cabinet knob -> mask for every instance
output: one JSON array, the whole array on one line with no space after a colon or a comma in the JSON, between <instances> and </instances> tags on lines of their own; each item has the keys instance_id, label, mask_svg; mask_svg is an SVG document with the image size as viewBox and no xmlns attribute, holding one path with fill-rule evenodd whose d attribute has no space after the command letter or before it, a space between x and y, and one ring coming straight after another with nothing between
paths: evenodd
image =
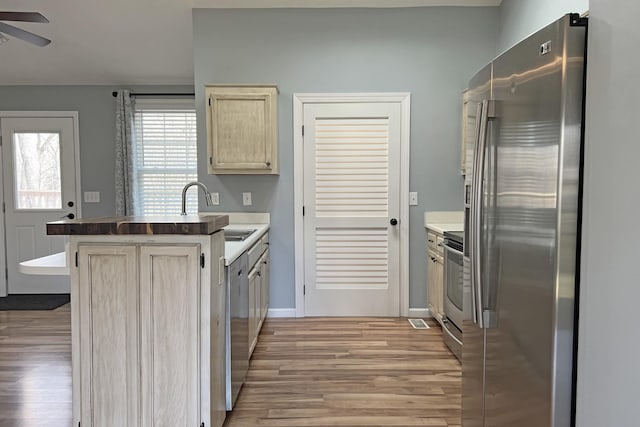
<instances>
[{"instance_id":1,"label":"cabinet knob","mask_svg":"<svg viewBox=\"0 0 640 427\"><path fill-rule=\"evenodd\" d=\"M398 224L398 220L395 218L391 218L390 223L392 226L396 226Z\"/></svg>"},{"instance_id":2,"label":"cabinet knob","mask_svg":"<svg viewBox=\"0 0 640 427\"><path fill-rule=\"evenodd\" d=\"M266 166L269 166L267 167L271 166L271 162L266 162Z\"/></svg>"}]
</instances>

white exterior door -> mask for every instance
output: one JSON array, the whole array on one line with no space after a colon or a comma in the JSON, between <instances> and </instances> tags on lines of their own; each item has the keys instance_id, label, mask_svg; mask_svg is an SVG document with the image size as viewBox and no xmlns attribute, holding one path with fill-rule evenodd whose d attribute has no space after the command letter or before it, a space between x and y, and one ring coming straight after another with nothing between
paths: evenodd
<instances>
[{"instance_id":1,"label":"white exterior door","mask_svg":"<svg viewBox=\"0 0 640 427\"><path fill-rule=\"evenodd\" d=\"M77 216L76 184L76 166L74 120L70 117L59 118L41 117L0 118L0 128L2 136L2 169L6 251L7 285L5 289L0 289L0 294L35 293L69 293L69 278L60 276L44 276L24 275L17 270L19 262L64 251L66 238L62 236L46 236L46 222L58 220L70 214Z\"/></svg>"},{"instance_id":2,"label":"white exterior door","mask_svg":"<svg viewBox=\"0 0 640 427\"><path fill-rule=\"evenodd\" d=\"M304 188L305 312L306 316L399 316L399 248L401 107L399 103L320 103L316 104L304 104Z\"/></svg>"}]
</instances>

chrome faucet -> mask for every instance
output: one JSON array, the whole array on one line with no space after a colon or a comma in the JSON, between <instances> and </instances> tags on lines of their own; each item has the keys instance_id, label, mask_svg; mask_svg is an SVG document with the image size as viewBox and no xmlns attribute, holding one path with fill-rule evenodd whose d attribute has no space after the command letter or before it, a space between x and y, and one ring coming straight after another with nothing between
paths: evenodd
<instances>
[{"instance_id":1,"label":"chrome faucet","mask_svg":"<svg viewBox=\"0 0 640 427\"><path fill-rule=\"evenodd\" d=\"M206 186L200 182L194 182L189 183L185 185L182 191L182 210L181 215L187 215L186 208L186 195L187 191L190 187L195 185L202 189L204 193L205 197L205 201L207 206L212 206L213 202L210 194Z\"/></svg>"}]
</instances>

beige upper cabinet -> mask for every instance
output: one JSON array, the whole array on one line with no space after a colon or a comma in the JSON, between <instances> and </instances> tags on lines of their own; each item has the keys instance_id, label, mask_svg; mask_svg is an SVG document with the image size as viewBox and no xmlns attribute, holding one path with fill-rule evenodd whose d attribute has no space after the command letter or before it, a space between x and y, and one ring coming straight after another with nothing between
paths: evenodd
<instances>
[{"instance_id":1,"label":"beige upper cabinet","mask_svg":"<svg viewBox=\"0 0 640 427\"><path fill-rule=\"evenodd\" d=\"M206 90L208 161L208 174L278 174L277 127L277 89L276 85L254 86L229 86L207 85Z\"/></svg>"}]
</instances>

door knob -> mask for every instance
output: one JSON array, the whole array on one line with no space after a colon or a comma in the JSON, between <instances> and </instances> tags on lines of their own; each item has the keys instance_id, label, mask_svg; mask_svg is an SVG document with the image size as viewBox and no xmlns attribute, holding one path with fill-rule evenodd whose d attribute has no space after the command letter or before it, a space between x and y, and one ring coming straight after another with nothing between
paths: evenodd
<instances>
[{"instance_id":1,"label":"door knob","mask_svg":"<svg viewBox=\"0 0 640 427\"><path fill-rule=\"evenodd\" d=\"M74 219L75 217L76 216L72 213L70 213L66 215L61 217L61 219L67 218L70 219Z\"/></svg>"},{"instance_id":2,"label":"door knob","mask_svg":"<svg viewBox=\"0 0 640 427\"><path fill-rule=\"evenodd\" d=\"M394 226L398 224L398 222L396 218L392 218L390 221L390 223L393 227Z\"/></svg>"}]
</instances>

